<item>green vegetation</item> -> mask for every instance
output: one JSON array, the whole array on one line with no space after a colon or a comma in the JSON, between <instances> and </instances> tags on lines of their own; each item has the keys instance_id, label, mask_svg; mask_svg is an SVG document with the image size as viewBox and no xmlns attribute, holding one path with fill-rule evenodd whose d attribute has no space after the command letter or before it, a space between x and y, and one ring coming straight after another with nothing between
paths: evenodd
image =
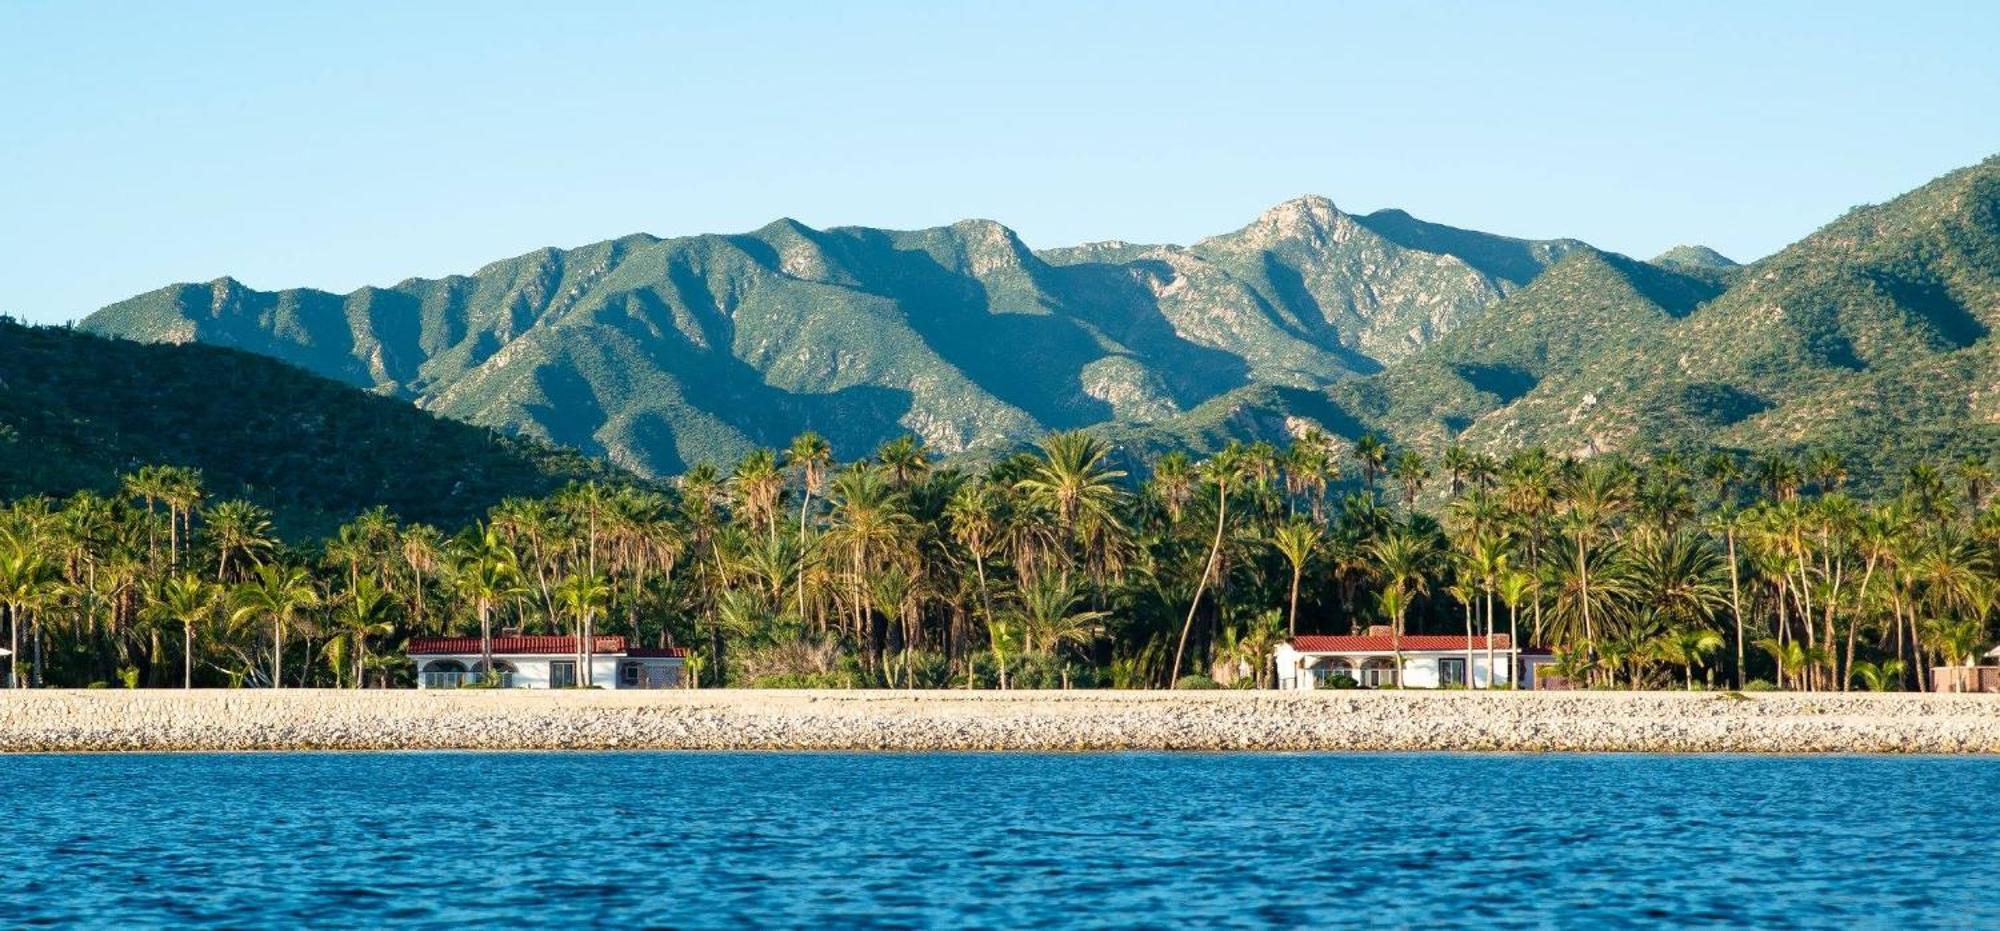
<instances>
[{"instance_id":1,"label":"green vegetation","mask_svg":"<svg viewBox=\"0 0 2000 931\"><path fill-rule=\"evenodd\" d=\"M1268 655L1288 631L1339 633L1385 624L1404 634L1503 631L1558 651L1561 674L1601 688L1922 688L1933 664L1965 662L1991 644L2000 592L2000 513L1990 459L1913 466L1895 494L1870 501L1850 496L1847 466L1837 455L1580 460L1529 449L1500 459L1452 446L1437 460L1366 437L1347 452L1317 432L1288 447L1235 443L1203 462L1169 452L1137 482L1110 464L1111 447L1090 434L1066 431L977 473L940 462L910 438L887 443L869 460L836 467L817 436L744 457L729 474L698 466L668 489L586 483L498 503L479 522L445 531L372 508L310 548L284 545L258 505L209 497L198 472L151 466L126 475L116 493L22 498L0 512L0 611L23 685L397 685L411 678L398 646L412 634L494 635L496 631L622 633L638 643L688 645L705 684L847 687L1251 687L1268 684Z\"/></svg>"},{"instance_id":2,"label":"green vegetation","mask_svg":"<svg viewBox=\"0 0 2000 931\"><path fill-rule=\"evenodd\" d=\"M246 499L274 512L274 523L290 537L322 535L360 510L379 505L420 520L453 525L471 520L505 496L550 493L569 481L619 478L619 470L573 452L452 422L249 353L201 346L145 346L54 328L35 328L0 320L0 497L119 492L121 475L148 463L170 463L199 470L210 496Z\"/></svg>"},{"instance_id":3,"label":"green vegetation","mask_svg":"<svg viewBox=\"0 0 2000 931\"><path fill-rule=\"evenodd\" d=\"M983 220L912 232L851 228L816 230L784 220L747 234L662 240L640 235L566 251L549 249L490 265L470 276L408 282L341 295L305 290L259 293L229 279L164 288L103 309L82 323L90 331L145 342L202 342L250 350L465 421L572 446L649 477L676 476L700 461L727 462L810 429L851 458L908 432L942 452L995 458L1052 430L1165 420L1248 384L1319 388L1397 360L1522 284L1573 244L1527 242L1379 215L1353 218L1315 197L1276 206L1247 228L1191 246L1093 246L1033 253L1003 226Z\"/></svg>"},{"instance_id":4,"label":"green vegetation","mask_svg":"<svg viewBox=\"0 0 2000 931\"><path fill-rule=\"evenodd\" d=\"M699 462L728 462L812 430L849 458L909 432L961 463L991 463L1053 430L1090 429L1119 446L1119 464L1131 471L1168 450L1213 454L1231 441L1283 443L1311 426L1349 442L1368 432L1434 455L1451 444L1498 456L1533 445L1580 456L1840 451L1861 489L1889 492L1910 465L2000 449L2000 341L2000 158L1950 174L1884 205L1859 208L1777 255L1743 266L1697 245L1677 247L1646 263L1567 240L1527 241L1430 224L1394 210L1354 217L1313 196L1277 205L1240 230L1184 247L1105 243L1034 252L990 220L910 232L775 223L749 234L662 240L640 235L566 251L546 249L460 276L335 295L312 291L254 292L230 280L170 287L100 310L84 327L140 341L203 342L251 350L481 426L562 443L652 478L681 474Z\"/></svg>"}]
</instances>

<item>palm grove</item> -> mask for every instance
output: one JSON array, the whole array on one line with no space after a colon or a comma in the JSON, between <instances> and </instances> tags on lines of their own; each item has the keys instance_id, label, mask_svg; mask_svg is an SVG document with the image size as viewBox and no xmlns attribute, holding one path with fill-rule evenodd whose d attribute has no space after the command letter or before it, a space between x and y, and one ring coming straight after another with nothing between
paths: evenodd
<instances>
[{"instance_id":1,"label":"palm grove","mask_svg":"<svg viewBox=\"0 0 2000 931\"><path fill-rule=\"evenodd\" d=\"M979 471L938 463L912 438L891 441L867 460L839 465L826 441L808 433L782 452L753 452L728 473L698 465L669 487L593 483L495 505L483 521L450 533L372 509L310 548L281 542L266 511L244 500L209 500L196 470L154 466L127 475L118 493L19 499L0 512L0 598L13 686L396 686L412 681L398 645L414 634L622 633L638 644L687 645L703 685L854 687L1194 687L1270 685L1269 650L1287 634L1387 627L1391 633L1507 633L1557 651L1561 676L1597 687L1925 688L1930 665L1966 663L1990 642L2000 563L2000 506L1989 503L1994 474L1985 460L1911 467L1896 493L1859 501L1837 455L1571 460L1532 447L1501 459L1453 447L1434 457L1364 437L1350 444L1312 431L1285 448L1234 444L1203 462L1168 453L1140 480L1112 466L1113 449L1089 433L1063 433Z\"/></svg>"}]
</instances>

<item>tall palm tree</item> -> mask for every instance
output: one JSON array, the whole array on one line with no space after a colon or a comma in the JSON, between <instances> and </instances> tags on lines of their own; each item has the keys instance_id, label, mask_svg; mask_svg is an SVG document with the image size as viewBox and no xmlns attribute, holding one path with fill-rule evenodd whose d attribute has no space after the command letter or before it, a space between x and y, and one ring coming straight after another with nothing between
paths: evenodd
<instances>
[{"instance_id":1,"label":"tall palm tree","mask_svg":"<svg viewBox=\"0 0 2000 931\"><path fill-rule=\"evenodd\" d=\"M1387 445L1379 438L1372 433L1364 433L1354 444L1351 451L1351 456L1361 469L1366 487L1371 495L1375 492L1377 477L1384 469L1388 459L1389 451Z\"/></svg>"},{"instance_id":2,"label":"tall palm tree","mask_svg":"<svg viewBox=\"0 0 2000 931\"><path fill-rule=\"evenodd\" d=\"M1534 576L1526 572L1517 570L1506 572L1499 576L1496 593L1509 611L1510 661L1509 683L1518 689L1521 685L1515 681L1515 675L1519 670L1518 656L1521 646L1518 631L1518 611L1521 604L1535 592L1537 582Z\"/></svg>"},{"instance_id":3,"label":"tall palm tree","mask_svg":"<svg viewBox=\"0 0 2000 931\"><path fill-rule=\"evenodd\" d=\"M886 468L860 464L836 474L830 489L835 508L828 542L845 556L847 581L856 635L867 644L870 657L879 657L881 644L872 617L872 607L866 595L873 574L891 557L901 555L908 547L915 520L904 510L905 499Z\"/></svg>"},{"instance_id":4,"label":"tall palm tree","mask_svg":"<svg viewBox=\"0 0 2000 931\"><path fill-rule=\"evenodd\" d=\"M1420 452L1405 449L1394 457L1390 466L1390 472L1403 489L1403 498L1406 512L1414 512L1417 499L1432 473L1426 458Z\"/></svg>"},{"instance_id":5,"label":"tall palm tree","mask_svg":"<svg viewBox=\"0 0 2000 931\"><path fill-rule=\"evenodd\" d=\"M1580 611L1583 644L1587 654L1597 650L1598 639L1593 609L1610 600L1594 598L1591 590L1593 561L1590 550L1602 542L1612 524L1630 503L1630 488L1626 474L1611 466L1585 467L1564 485L1566 500L1562 527L1573 546L1574 559L1569 568L1578 587L1577 596L1571 603Z\"/></svg>"},{"instance_id":6,"label":"tall palm tree","mask_svg":"<svg viewBox=\"0 0 2000 931\"><path fill-rule=\"evenodd\" d=\"M37 541L30 534L0 533L0 606L6 609L9 626L9 652L7 657L10 683L15 688L25 687L19 669L21 654L21 632L30 613L45 601L51 573Z\"/></svg>"},{"instance_id":7,"label":"tall palm tree","mask_svg":"<svg viewBox=\"0 0 2000 931\"><path fill-rule=\"evenodd\" d=\"M1378 576L1386 582L1384 605L1393 605L1390 621L1396 681L1401 685L1403 673L1402 638L1405 632L1407 610L1412 600L1430 592L1430 574L1439 555L1432 538L1405 527L1397 529L1375 541L1370 551Z\"/></svg>"},{"instance_id":8,"label":"tall palm tree","mask_svg":"<svg viewBox=\"0 0 2000 931\"><path fill-rule=\"evenodd\" d=\"M1441 464L1447 477L1449 494L1454 500L1464 492L1467 479L1475 464L1475 457L1465 446L1454 444L1446 448L1441 460Z\"/></svg>"},{"instance_id":9,"label":"tall palm tree","mask_svg":"<svg viewBox=\"0 0 2000 931\"><path fill-rule=\"evenodd\" d=\"M235 581L230 572L233 558L257 563L274 550L276 543L269 511L245 500L227 500L208 508L204 515L205 533L217 556L216 582L225 584Z\"/></svg>"},{"instance_id":10,"label":"tall palm tree","mask_svg":"<svg viewBox=\"0 0 2000 931\"><path fill-rule=\"evenodd\" d=\"M150 607L154 617L158 622L180 624L183 634L183 689L192 688L192 671L195 663L197 628L211 621L224 600L222 587L190 572L185 572L167 579L154 591Z\"/></svg>"},{"instance_id":11,"label":"tall palm tree","mask_svg":"<svg viewBox=\"0 0 2000 931\"><path fill-rule=\"evenodd\" d=\"M1270 545L1283 556L1291 570L1288 598L1287 623L1288 635L1296 636L1298 629L1298 596L1302 578L1307 564L1321 539L1320 529L1309 520L1296 518L1274 529L1270 537Z\"/></svg>"},{"instance_id":12,"label":"tall palm tree","mask_svg":"<svg viewBox=\"0 0 2000 931\"><path fill-rule=\"evenodd\" d=\"M808 524L813 496L824 488L827 471L833 460L833 451L829 442L817 433L808 431L795 436L786 453L786 466L798 470L801 490L798 530L799 577L805 576L805 562L811 553L807 542ZM806 588L803 584L798 587L798 613L802 619L806 614Z\"/></svg>"},{"instance_id":13,"label":"tall palm tree","mask_svg":"<svg viewBox=\"0 0 2000 931\"><path fill-rule=\"evenodd\" d=\"M1182 670L1188 638L1202 598L1216 572L1227 525L1229 491L1246 478L1245 452L1241 444L1231 443L1205 463L1202 470L1217 492L1216 522L1214 534L1183 625L1175 655L1169 687L1177 685Z\"/></svg>"},{"instance_id":14,"label":"tall palm tree","mask_svg":"<svg viewBox=\"0 0 2000 931\"><path fill-rule=\"evenodd\" d=\"M393 597L390 591L378 585L372 578L362 577L354 588L342 594L334 611L338 639L352 655L352 687L363 688L367 663L369 638L385 636L393 632Z\"/></svg>"},{"instance_id":15,"label":"tall palm tree","mask_svg":"<svg viewBox=\"0 0 2000 931\"><path fill-rule=\"evenodd\" d=\"M915 436L905 434L884 444L877 450L876 458L882 467L890 485L898 491L907 490L930 471L931 465L929 454Z\"/></svg>"},{"instance_id":16,"label":"tall palm tree","mask_svg":"<svg viewBox=\"0 0 2000 931\"><path fill-rule=\"evenodd\" d=\"M1152 477L1147 485L1165 511L1170 523L1178 523L1192 498L1198 483L1197 469L1185 453L1174 451L1163 456L1155 463Z\"/></svg>"},{"instance_id":17,"label":"tall palm tree","mask_svg":"<svg viewBox=\"0 0 2000 931\"><path fill-rule=\"evenodd\" d=\"M1112 447L1094 435L1075 431L1051 433L1040 445L1042 455L1033 472L1016 483L1016 489L1026 495L1031 503L1049 509L1057 515L1067 547L1074 547L1078 540L1080 526L1086 523L1097 525L1118 523L1117 510L1124 496L1117 482L1126 474L1105 464Z\"/></svg>"},{"instance_id":18,"label":"tall palm tree","mask_svg":"<svg viewBox=\"0 0 2000 931\"><path fill-rule=\"evenodd\" d=\"M735 513L750 524L753 530L775 537L784 490L784 477L778 466L776 454L767 449L757 449L746 455L738 464L728 483L734 498Z\"/></svg>"},{"instance_id":19,"label":"tall palm tree","mask_svg":"<svg viewBox=\"0 0 2000 931\"><path fill-rule=\"evenodd\" d=\"M595 633L594 624L597 616L609 609L612 593L612 587L608 578L602 574L581 572L567 576L557 588L558 600L575 625L578 652L579 686L594 687L592 671Z\"/></svg>"},{"instance_id":20,"label":"tall palm tree","mask_svg":"<svg viewBox=\"0 0 2000 931\"><path fill-rule=\"evenodd\" d=\"M1477 592L1483 596L1485 624L1487 669L1489 686L1495 682L1495 635L1494 596L1501 579L1509 572L1513 541L1507 536L1495 533L1487 533L1472 537L1465 551L1465 566L1473 577ZM1468 670L1472 666L1468 659Z\"/></svg>"},{"instance_id":21,"label":"tall palm tree","mask_svg":"<svg viewBox=\"0 0 2000 931\"><path fill-rule=\"evenodd\" d=\"M241 623L262 619L269 622L273 634L271 688L283 688L282 663L285 630L297 622L298 612L321 603L318 588L309 574L301 567L273 564L261 565L245 582L235 588L232 594L232 620Z\"/></svg>"},{"instance_id":22,"label":"tall palm tree","mask_svg":"<svg viewBox=\"0 0 2000 931\"><path fill-rule=\"evenodd\" d=\"M999 541L1002 496L994 486L984 481L973 481L960 486L947 508L946 516L951 526L953 537L973 559L983 621L993 619L993 609L986 567L987 560L995 553Z\"/></svg>"},{"instance_id":23,"label":"tall palm tree","mask_svg":"<svg viewBox=\"0 0 2000 931\"><path fill-rule=\"evenodd\" d=\"M1740 569L1741 563L1738 554L1738 536L1744 524L1743 513L1731 502L1725 501L1710 518L1708 522L1711 532L1719 531L1724 537L1726 549L1726 565L1729 573L1731 614L1734 623L1735 671L1735 686L1740 691L1745 685L1746 643ZM1733 466L1734 460L1726 457L1723 461Z\"/></svg>"},{"instance_id":24,"label":"tall palm tree","mask_svg":"<svg viewBox=\"0 0 2000 931\"><path fill-rule=\"evenodd\" d=\"M481 642L481 675L493 675L492 646L492 614L495 606L503 601L526 593L517 556L501 539L497 531L489 525L475 528L460 538L452 583L462 598L472 604L478 618Z\"/></svg>"}]
</instances>

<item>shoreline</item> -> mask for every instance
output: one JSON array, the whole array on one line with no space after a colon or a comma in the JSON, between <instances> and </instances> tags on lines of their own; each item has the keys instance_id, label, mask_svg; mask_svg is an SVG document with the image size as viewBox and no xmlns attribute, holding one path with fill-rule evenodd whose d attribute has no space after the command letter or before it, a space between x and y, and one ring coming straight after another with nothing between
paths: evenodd
<instances>
[{"instance_id":1,"label":"shoreline","mask_svg":"<svg viewBox=\"0 0 2000 931\"><path fill-rule=\"evenodd\" d=\"M1840 754L2000 754L2000 695L1942 695L1919 693L1532 692L1388 692L888 691L738 690L667 691L35 690L0 693L0 753L295 751L572 750L967 751L1303 751Z\"/></svg>"}]
</instances>

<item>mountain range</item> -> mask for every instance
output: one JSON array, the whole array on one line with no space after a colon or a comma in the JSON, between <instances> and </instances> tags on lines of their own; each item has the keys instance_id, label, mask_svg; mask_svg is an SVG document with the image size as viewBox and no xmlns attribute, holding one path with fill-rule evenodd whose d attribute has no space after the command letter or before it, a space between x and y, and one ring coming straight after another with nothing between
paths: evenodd
<instances>
[{"instance_id":1,"label":"mountain range","mask_svg":"<svg viewBox=\"0 0 2000 931\"><path fill-rule=\"evenodd\" d=\"M1527 240L1437 225L1391 209L1355 216L1316 196L1277 204L1241 229L1184 246L1105 242L1033 251L1008 227L981 219L920 231L811 227L783 219L751 233L662 239L640 234L568 250L544 249L461 275L336 294L308 289L254 291L231 279L169 286L104 308L81 323L90 332L148 342L207 343L266 355L457 420L574 447L646 476L663 476L818 430L847 458L908 432L943 454L995 455L1056 429L1099 429L1135 454L1177 447L1203 451L1229 439L1281 439L1314 425L1349 439L1369 430L1424 449L1454 443L1495 451L1534 442L1576 454L1719 446L1755 451L1829 444L1853 451L1862 470L1894 469L1902 456L1992 449L2000 429L2000 365L1991 331L2000 321L2000 157L1950 174L1883 205L1858 208L1770 257L1742 266L1702 246L1683 246L1644 262L1571 240Z\"/></svg>"},{"instance_id":2,"label":"mountain range","mask_svg":"<svg viewBox=\"0 0 2000 931\"><path fill-rule=\"evenodd\" d=\"M114 495L123 476L149 464L200 469L203 489L211 499L245 498L272 510L277 529L291 539L317 538L360 511L380 505L405 518L455 528L476 519L504 497L543 495L575 480L632 478L609 464L560 447L454 422L257 355L218 347L137 345L54 327L30 327L0 320L0 499L90 491Z\"/></svg>"}]
</instances>

